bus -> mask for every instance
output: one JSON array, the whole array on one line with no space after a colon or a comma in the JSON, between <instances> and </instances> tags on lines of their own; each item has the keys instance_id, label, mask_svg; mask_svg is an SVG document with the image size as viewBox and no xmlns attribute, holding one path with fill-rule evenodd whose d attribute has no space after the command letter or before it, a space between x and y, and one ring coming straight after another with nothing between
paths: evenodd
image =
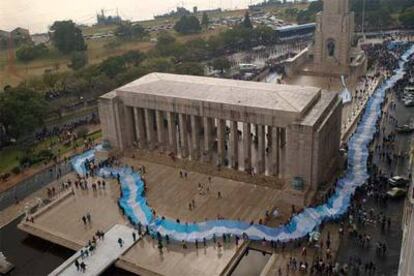
<instances>
[{"instance_id":1,"label":"bus","mask_svg":"<svg viewBox=\"0 0 414 276\"><path fill-rule=\"evenodd\" d=\"M276 36L279 42L283 42L300 38L311 38L313 35L316 29L316 23L307 23L309 24L295 25L289 25L275 28Z\"/></svg>"}]
</instances>

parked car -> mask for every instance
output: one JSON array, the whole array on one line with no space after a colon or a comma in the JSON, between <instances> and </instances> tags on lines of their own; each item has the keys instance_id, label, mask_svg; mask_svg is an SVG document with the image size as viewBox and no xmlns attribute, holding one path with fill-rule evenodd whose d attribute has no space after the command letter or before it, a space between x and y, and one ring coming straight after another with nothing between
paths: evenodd
<instances>
[{"instance_id":1,"label":"parked car","mask_svg":"<svg viewBox=\"0 0 414 276\"><path fill-rule=\"evenodd\" d=\"M393 188L387 192L387 195L392 198L399 198L405 196L407 192L407 190L402 188L396 187Z\"/></svg>"},{"instance_id":2,"label":"parked car","mask_svg":"<svg viewBox=\"0 0 414 276\"><path fill-rule=\"evenodd\" d=\"M410 133L414 131L414 126L411 124L403 124L405 125L398 126L396 127L396 131L399 133Z\"/></svg>"},{"instance_id":3,"label":"parked car","mask_svg":"<svg viewBox=\"0 0 414 276\"><path fill-rule=\"evenodd\" d=\"M404 178L400 176L395 176L393 177L388 179L388 182L390 186L395 187L406 187L408 185L409 181L409 180Z\"/></svg>"}]
</instances>

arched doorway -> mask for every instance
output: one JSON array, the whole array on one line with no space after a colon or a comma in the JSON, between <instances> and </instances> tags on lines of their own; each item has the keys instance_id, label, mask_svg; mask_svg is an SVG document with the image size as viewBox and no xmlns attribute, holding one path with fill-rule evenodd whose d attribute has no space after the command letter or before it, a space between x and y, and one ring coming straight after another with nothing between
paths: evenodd
<instances>
[{"instance_id":1,"label":"arched doorway","mask_svg":"<svg viewBox=\"0 0 414 276\"><path fill-rule=\"evenodd\" d=\"M329 57L333 57L335 56L335 52L336 48L335 40L331 38L330 38L326 40L326 48L327 56Z\"/></svg>"}]
</instances>

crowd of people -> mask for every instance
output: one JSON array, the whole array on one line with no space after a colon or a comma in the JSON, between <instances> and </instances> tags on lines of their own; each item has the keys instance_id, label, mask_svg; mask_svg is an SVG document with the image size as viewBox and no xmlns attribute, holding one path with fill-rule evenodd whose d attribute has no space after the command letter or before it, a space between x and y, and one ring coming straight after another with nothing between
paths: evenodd
<instances>
[{"instance_id":1,"label":"crowd of people","mask_svg":"<svg viewBox=\"0 0 414 276\"><path fill-rule=\"evenodd\" d=\"M71 121L60 126L56 126L51 128L44 128L36 132L35 136L39 143L40 142L45 140L51 137L58 137L58 142L66 141L76 135L75 130L80 127L92 124L96 124L99 123L98 115L96 113L92 113L91 115L86 117Z\"/></svg>"},{"instance_id":2,"label":"crowd of people","mask_svg":"<svg viewBox=\"0 0 414 276\"><path fill-rule=\"evenodd\" d=\"M398 122L393 114L396 110L396 103L389 99L401 83L407 84L408 80L413 74L409 73L397 83L397 87L390 89L386 92L387 97L382 105L382 121L378 121L376 125L377 131L374 135L374 139L369 146L370 150L370 155L368 159L368 165L370 176L366 184L357 189L352 199L351 205L347 212L347 215L337 221L339 240L346 240L361 251L366 252L366 256L361 256L357 254L350 256L347 262L335 262L326 242L324 247L321 243L317 248L310 264L306 256L307 248L315 248L315 243L295 241L293 247L300 248L304 242L305 246L300 256L292 257L286 265L286 271L280 266L277 271L279 276L286 275L296 271L308 272L312 275L374 275L378 270L378 261L387 258L389 246L383 237L391 232L392 219L387 213L388 199L387 192L389 188L388 177L392 176L395 167L391 166L398 158L394 144L396 134L394 130ZM385 77L389 77L397 67L400 56L408 49L409 45L393 45L393 54L389 50L389 41L379 45L371 45L369 49L370 58L377 58L378 66ZM374 257L368 253L371 248L376 250ZM323 231L323 225L319 231ZM328 190L327 195L332 192Z\"/></svg>"},{"instance_id":3,"label":"crowd of people","mask_svg":"<svg viewBox=\"0 0 414 276\"><path fill-rule=\"evenodd\" d=\"M388 244L382 240L374 241L372 236L366 231L366 227L375 224L380 232L390 231L392 223L391 218L385 214L384 209L387 205L388 198L385 191L389 188L386 179L387 172L392 175L392 165L396 157L393 152L396 133L387 131L383 124L391 125L395 127L398 123L392 114L395 109L395 103L390 100L385 100L382 106L382 122L377 122L377 132L370 146L370 157L368 161L368 167L370 171L370 177L365 185L357 188L346 216L337 220L339 239L346 239L362 249L369 249L374 242L378 257L387 257ZM346 275L350 273L354 275L359 275L364 272L369 275L373 274L377 269L376 260L364 260L358 256L352 256L347 263L341 265L334 261L334 253L331 247L331 239L329 231L327 237L316 242L310 242L309 236L293 241L290 246L300 248L301 256L291 257L286 265L286 274L281 267L278 271L279 275L289 275L290 272L300 271L309 272L313 275ZM369 54L378 57L378 64L384 71L386 75L390 75L397 65L399 56L405 51L407 46L395 46L392 55L387 49L387 43L380 46L372 46ZM98 165L93 161L85 162L86 175L73 182L75 187L85 190L89 189L88 184L89 178L95 177L99 168L106 165L120 166L119 160L111 158L104 163ZM103 232L97 231L96 235L81 252L80 260L76 260L75 265L77 270L85 272L87 267L85 261L96 249L98 240L105 238ZM149 234L153 240L157 242L161 253L165 243L170 244L170 237L157 232L149 231L149 228L138 223L136 227L139 235ZM219 250L225 244L234 242L238 246L241 239L249 240L246 235L238 236L224 233L220 238L213 234L212 242ZM286 244L273 241L262 240L263 244L275 250L285 251ZM92 183L92 190L105 189L105 180L100 180ZM385 170L377 165L373 157L377 155L380 160L391 165ZM91 224L91 216L89 212L80 218L85 226ZM207 246L208 242L205 238L194 241L194 247ZM200 194L209 192L209 184L198 184ZM316 254L311 262L308 261L308 248L316 249ZM62 184L63 189L71 188L73 181L68 180ZM180 177L186 179L189 173L184 170L179 170ZM190 211L196 207L196 203L193 199L189 204ZM181 240L182 249L188 249L187 241ZM48 196L53 196L56 192L52 187L48 192ZM368 200L374 201L376 206L372 207L367 205ZM141 166L140 171L143 177L146 168ZM325 199L335 191L329 189ZM120 237L118 243L121 248L124 242ZM135 231L132 235L133 241L137 239ZM292 206L292 214L299 212ZM221 198L222 194L218 192L216 197ZM324 224L322 224L319 231L323 231ZM120 175L116 176L120 183ZM207 183L211 183L210 177ZM175 222L180 223L179 218Z\"/></svg>"}]
</instances>

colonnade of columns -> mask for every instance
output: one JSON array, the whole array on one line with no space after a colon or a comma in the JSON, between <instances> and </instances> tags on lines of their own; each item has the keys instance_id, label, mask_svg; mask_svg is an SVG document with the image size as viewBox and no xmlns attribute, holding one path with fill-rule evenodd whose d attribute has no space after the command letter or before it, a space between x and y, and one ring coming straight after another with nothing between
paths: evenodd
<instances>
[{"instance_id":1,"label":"colonnade of columns","mask_svg":"<svg viewBox=\"0 0 414 276\"><path fill-rule=\"evenodd\" d=\"M177 113L167 111L146 109L135 107L127 107L133 115L133 128L135 140L140 149L167 151L171 152L179 157L215 163L216 165L230 167L237 170L241 169L258 174L268 174L282 177L284 173L284 168L286 136L286 129L272 126L259 125L245 122L230 121L228 120Z\"/></svg>"}]
</instances>

